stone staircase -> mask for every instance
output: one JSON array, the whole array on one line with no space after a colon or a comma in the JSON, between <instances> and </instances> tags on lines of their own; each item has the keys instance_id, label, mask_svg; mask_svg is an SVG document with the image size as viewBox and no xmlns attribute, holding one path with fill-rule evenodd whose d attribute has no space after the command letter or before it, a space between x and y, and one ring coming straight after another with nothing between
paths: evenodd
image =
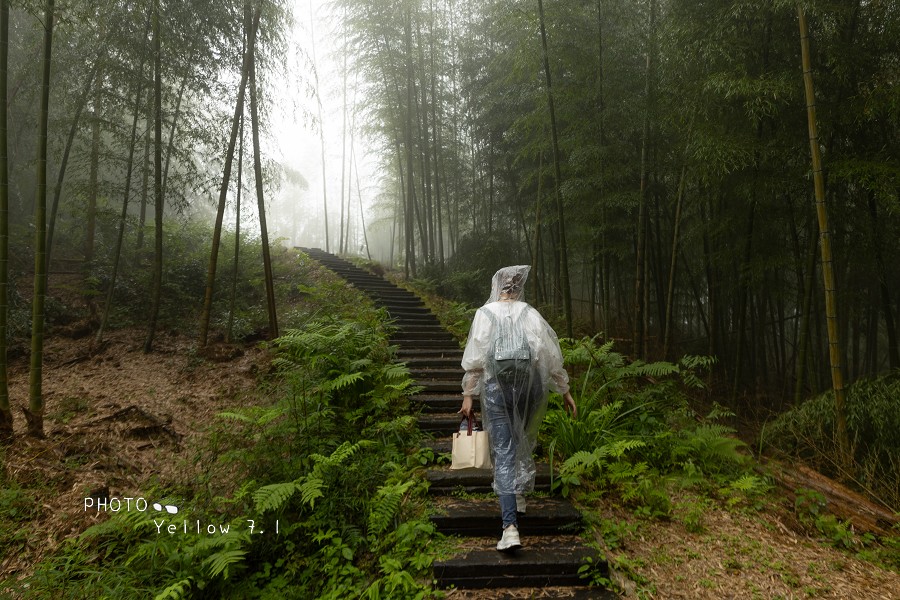
<instances>
[{"instance_id":1,"label":"stone staircase","mask_svg":"<svg viewBox=\"0 0 900 600\"><path fill-rule=\"evenodd\" d=\"M545 463L539 463L535 489L545 494L528 497L527 513L518 523L524 547L513 554L500 553L495 548L501 532L498 500L491 492L492 473L486 470L452 471L446 466L430 469L427 474L435 509L432 519L438 530L449 535L460 536L460 554L434 563L434 578L440 587L466 589L464 598L617 598L609 591L587 587L577 572L589 556L596 563L602 560L578 536L582 526L581 515L566 499L550 496L550 469ZM417 296L342 259L318 249L300 249L366 293L379 305L386 307L399 329L391 341L399 347L398 359L404 362L422 390L412 399L420 408L418 423L421 430L432 435L431 447L438 453L450 453L451 434L458 429L460 418L456 413L461 403L462 349L450 333L445 330Z\"/></svg>"}]
</instances>

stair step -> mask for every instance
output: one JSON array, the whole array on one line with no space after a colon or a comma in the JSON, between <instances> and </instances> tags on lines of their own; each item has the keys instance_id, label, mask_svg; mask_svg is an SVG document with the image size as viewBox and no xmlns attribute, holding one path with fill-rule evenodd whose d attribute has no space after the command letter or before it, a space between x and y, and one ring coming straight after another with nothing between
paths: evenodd
<instances>
[{"instance_id":1,"label":"stair step","mask_svg":"<svg viewBox=\"0 0 900 600\"><path fill-rule=\"evenodd\" d=\"M428 312L428 310L421 301L413 300L386 299L374 295L372 296L377 305L387 308L390 312L396 309L422 309Z\"/></svg>"},{"instance_id":2,"label":"stair step","mask_svg":"<svg viewBox=\"0 0 900 600\"><path fill-rule=\"evenodd\" d=\"M367 277L359 275L349 275L345 274L341 277L354 286L373 295L380 292L388 292L397 288L389 283L376 277Z\"/></svg>"},{"instance_id":3,"label":"stair step","mask_svg":"<svg viewBox=\"0 0 900 600\"><path fill-rule=\"evenodd\" d=\"M434 380L425 379L417 380L415 385L425 388L422 391L427 394L444 393L461 393L460 377L456 377L452 379Z\"/></svg>"},{"instance_id":4,"label":"stair step","mask_svg":"<svg viewBox=\"0 0 900 600\"><path fill-rule=\"evenodd\" d=\"M455 413L459 408L463 398L461 387L458 380L456 380L457 388L449 393L430 393L423 391L411 397L418 403L433 407L445 406L449 408L454 408L451 412ZM480 402L478 397L473 397L473 406L477 406Z\"/></svg>"},{"instance_id":5,"label":"stair step","mask_svg":"<svg viewBox=\"0 0 900 600\"><path fill-rule=\"evenodd\" d=\"M427 325L435 325L440 326L440 323L433 313L427 313L410 314L400 313L391 313L392 320L413 325L418 325L422 324Z\"/></svg>"},{"instance_id":6,"label":"stair step","mask_svg":"<svg viewBox=\"0 0 900 600\"><path fill-rule=\"evenodd\" d=\"M439 325L406 325L398 329L399 332L404 332L414 334L422 333L427 334L444 335L449 333L444 328Z\"/></svg>"},{"instance_id":7,"label":"stair step","mask_svg":"<svg viewBox=\"0 0 900 600\"><path fill-rule=\"evenodd\" d=\"M417 305L423 304L422 299L408 292L404 292L389 290L374 290L367 293L376 301L385 303L396 302L401 304L406 303L417 303Z\"/></svg>"},{"instance_id":8,"label":"stair step","mask_svg":"<svg viewBox=\"0 0 900 600\"><path fill-rule=\"evenodd\" d=\"M462 351L447 351L449 350L425 351L419 349L404 347L399 347L397 351L399 362L403 362L409 366L422 366L429 365L438 366L459 365L462 357Z\"/></svg>"},{"instance_id":9,"label":"stair step","mask_svg":"<svg viewBox=\"0 0 900 600\"><path fill-rule=\"evenodd\" d=\"M444 414L442 415L456 414L461 407L462 397L461 393L456 395L446 395L442 396L436 395L417 395L412 398L413 401L421 406L421 416L429 415ZM473 400L473 408L476 412L480 411L480 403L477 398ZM439 430L431 432L449 435L454 431L450 430Z\"/></svg>"},{"instance_id":10,"label":"stair step","mask_svg":"<svg viewBox=\"0 0 900 600\"><path fill-rule=\"evenodd\" d=\"M445 331L442 333L434 331L417 332L404 329L402 329L395 334L397 339L412 340L433 341L437 340L455 345L458 347L458 344L453 336Z\"/></svg>"},{"instance_id":11,"label":"stair step","mask_svg":"<svg viewBox=\"0 0 900 600\"><path fill-rule=\"evenodd\" d=\"M429 517L439 531L445 534L471 536L499 536L501 532L501 522L498 498L467 498L443 497L435 500L436 513ZM581 514L567 501L558 498L546 497L527 497L527 511L518 520L518 528L521 536L542 536L578 533L583 527Z\"/></svg>"},{"instance_id":12,"label":"stair step","mask_svg":"<svg viewBox=\"0 0 900 600\"><path fill-rule=\"evenodd\" d=\"M406 355L404 361L408 368L429 369L435 368L446 369L454 368L458 369L460 380L463 374L460 365L462 351L458 351L458 356L448 356L442 357L438 356L416 355Z\"/></svg>"},{"instance_id":13,"label":"stair step","mask_svg":"<svg viewBox=\"0 0 900 600\"><path fill-rule=\"evenodd\" d=\"M434 434L449 435L458 431L461 419L460 415L444 412L439 414L429 413L421 414L417 419L417 423L420 430ZM457 411L461 403L461 398L457 398Z\"/></svg>"},{"instance_id":14,"label":"stair step","mask_svg":"<svg viewBox=\"0 0 900 600\"><path fill-rule=\"evenodd\" d=\"M394 326L402 328L408 326L432 326L439 325L437 318L432 315L414 317L404 316L399 316L391 315L391 322Z\"/></svg>"},{"instance_id":15,"label":"stair step","mask_svg":"<svg viewBox=\"0 0 900 600\"><path fill-rule=\"evenodd\" d=\"M468 493L492 493L493 472L489 469L476 469L450 470L449 467L426 470L426 478L430 484L429 492L433 495L448 495L460 489ZM535 483L535 491L550 491L550 469L546 463L538 462Z\"/></svg>"},{"instance_id":16,"label":"stair step","mask_svg":"<svg viewBox=\"0 0 900 600\"><path fill-rule=\"evenodd\" d=\"M495 539L484 539L483 543L448 560L436 561L433 566L434 577L440 587L475 588L493 588L567 586L583 586L585 582L579 575L579 570L589 557L596 562L600 559L595 551L585 546L574 535L558 540L524 539L522 548L513 553L497 552Z\"/></svg>"},{"instance_id":17,"label":"stair step","mask_svg":"<svg viewBox=\"0 0 900 600\"><path fill-rule=\"evenodd\" d=\"M443 454L450 454L452 451L452 438L448 436L444 436L442 437L433 439L426 442L425 445L431 449L436 455Z\"/></svg>"},{"instance_id":18,"label":"stair step","mask_svg":"<svg viewBox=\"0 0 900 600\"><path fill-rule=\"evenodd\" d=\"M391 338L391 344L398 344L412 348L421 349L430 349L435 348L451 350L457 350L462 352L455 340L428 339L424 340L417 339L413 339L406 337Z\"/></svg>"},{"instance_id":19,"label":"stair step","mask_svg":"<svg viewBox=\"0 0 900 600\"><path fill-rule=\"evenodd\" d=\"M387 308L391 315L391 316L398 317L402 315L413 316L429 315L434 316L430 310L423 304L416 306L412 304L398 304L387 306Z\"/></svg>"},{"instance_id":20,"label":"stair step","mask_svg":"<svg viewBox=\"0 0 900 600\"><path fill-rule=\"evenodd\" d=\"M423 380L451 380L459 382L465 372L457 365L454 367L432 367L412 366L408 365L412 377Z\"/></svg>"}]
</instances>

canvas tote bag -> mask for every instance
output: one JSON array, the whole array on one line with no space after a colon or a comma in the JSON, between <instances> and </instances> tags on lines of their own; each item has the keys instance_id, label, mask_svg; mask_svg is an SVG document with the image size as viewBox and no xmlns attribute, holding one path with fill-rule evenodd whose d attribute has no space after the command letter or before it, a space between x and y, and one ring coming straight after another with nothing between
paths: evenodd
<instances>
[{"instance_id":1,"label":"canvas tote bag","mask_svg":"<svg viewBox=\"0 0 900 600\"><path fill-rule=\"evenodd\" d=\"M484 431L473 431L474 420L469 415L467 425L467 431L458 431L453 434L452 445L452 456L451 469L455 470L472 468L479 469L492 469L488 432Z\"/></svg>"}]
</instances>

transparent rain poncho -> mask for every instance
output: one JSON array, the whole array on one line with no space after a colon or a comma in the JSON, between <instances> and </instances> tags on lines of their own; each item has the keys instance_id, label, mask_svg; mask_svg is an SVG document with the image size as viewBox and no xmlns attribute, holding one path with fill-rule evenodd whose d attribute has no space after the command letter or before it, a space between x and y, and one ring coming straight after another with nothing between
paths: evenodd
<instances>
[{"instance_id":1,"label":"transparent rain poncho","mask_svg":"<svg viewBox=\"0 0 900 600\"><path fill-rule=\"evenodd\" d=\"M568 376L564 368L557 336L538 311L524 302L524 288L530 266L513 266L500 269L493 277L490 298L475 314L462 360L462 367L466 371L462 383L463 395L480 396L484 429L489 433L494 471L493 489L498 495L517 494L533 491L536 470L533 456L538 430L547 407L548 389L564 395L568 390Z\"/></svg>"}]
</instances>

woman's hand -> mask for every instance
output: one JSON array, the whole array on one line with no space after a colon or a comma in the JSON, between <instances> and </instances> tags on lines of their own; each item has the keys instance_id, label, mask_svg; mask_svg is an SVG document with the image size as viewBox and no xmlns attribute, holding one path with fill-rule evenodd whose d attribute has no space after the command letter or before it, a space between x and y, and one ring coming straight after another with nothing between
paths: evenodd
<instances>
[{"instance_id":1,"label":"woman's hand","mask_svg":"<svg viewBox=\"0 0 900 600\"><path fill-rule=\"evenodd\" d=\"M564 409L572 415L570 416L574 419L577 418L577 407L575 402L570 392L566 392L563 397L564 401Z\"/></svg>"},{"instance_id":2,"label":"woman's hand","mask_svg":"<svg viewBox=\"0 0 900 600\"><path fill-rule=\"evenodd\" d=\"M458 413L463 415L467 417L473 417L473 412L472 407L473 403L472 396L466 394L463 398L462 406Z\"/></svg>"}]
</instances>

